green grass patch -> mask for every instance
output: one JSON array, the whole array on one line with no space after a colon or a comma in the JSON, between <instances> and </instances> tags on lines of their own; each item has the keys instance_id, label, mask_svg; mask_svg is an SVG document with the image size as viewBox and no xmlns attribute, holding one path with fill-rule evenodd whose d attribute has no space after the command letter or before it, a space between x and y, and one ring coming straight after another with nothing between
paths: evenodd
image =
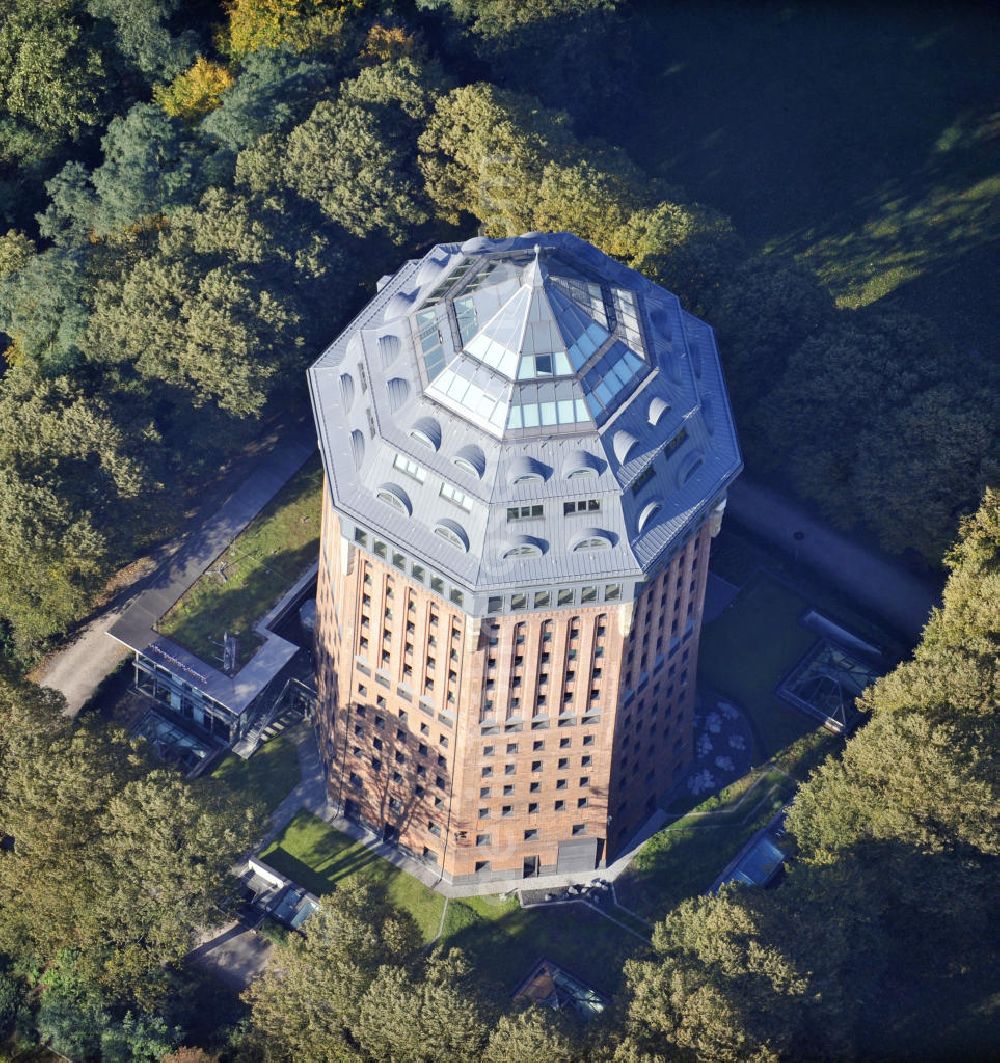
<instances>
[{"instance_id":1,"label":"green grass patch","mask_svg":"<svg viewBox=\"0 0 1000 1063\"><path fill-rule=\"evenodd\" d=\"M235 792L245 796L248 802L260 803L269 813L283 800L301 780L300 763L294 742L289 737L286 731L263 743L249 759L244 760L231 751L211 772L211 777L221 781Z\"/></svg>"},{"instance_id":2,"label":"green grass patch","mask_svg":"<svg viewBox=\"0 0 1000 1063\"><path fill-rule=\"evenodd\" d=\"M398 869L363 845L340 832L310 813L303 811L294 818L279 838L261 854L261 859L279 872L317 895L329 893L337 886L352 880L368 883L396 907L411 912L427 942L437 936L445 899L413 877Z\"/></svg>"},{"instance_id":3,"label":"green grass patch","mask_svg":"<svg viewBox=\"0 0 1000 1063\"><path fill-rule=\"evenodd\" d=\"M642 942L593 910L581 904L551 906L522 910L516 900L490 897L472 897L449 900L441 942L464 950L482 979L504 995L512 993L540 958L552 960L603 994L610 996L621 988L624 962L629 958L645 951Z\"/></svg>"},{"instance_id":4,"label":"green grass patch","mask_svg":"<svg viewBox=\"0 0 1000 1063\"><path fill-rule=\"evenodd\" d=\"M733 699L748 715L754 742L754 759L757 763L770 757L816 727L816 721L779 699L775 691L781 680L817 639L797 621L810 602L761 572L743 588L728 610L703 628L699 654L699 679L720 693Z\"/></svg>"},{"instance_id":5,"label":"green grass patch","mask_svg":"<svg viewBox=\"0 0 1000 1063\"><path fill-rule=\"evenodd\" d=\"M697 814L705 810L701 806L657 833L645 843L629 868L615 884L616 893L620 902L650 921L662 918L683 900L706 891L731 859L735 857L754 832L761 828L793 793L793 783L767 780L751 796L748 803L731 816L703 818Z\"/></svg>"},{"instance_id":6,"label":"green grass patch","mask_svg":"<svg viewBox=\"0 0 1000 1063\"><path fill-rule=\"evenodd\" d=\"M318 556L321 507L322 471L318 456L307 462L158 623L157 629L209 663L220 657L220 644L226 632L239 638L239 662L242 667L251 657L261 643L252 626L272 607Z\"/></svg>"}]
</instances>

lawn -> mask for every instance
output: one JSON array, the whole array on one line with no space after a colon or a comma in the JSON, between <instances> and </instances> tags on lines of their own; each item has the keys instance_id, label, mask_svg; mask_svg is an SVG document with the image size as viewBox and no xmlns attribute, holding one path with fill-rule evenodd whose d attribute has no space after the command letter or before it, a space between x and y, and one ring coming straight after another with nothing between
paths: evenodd
<instances>
[{"instance_id":1,"label":"lawn","mask_svg":"<svg viewBox=\"0 0 1000 1063\"><path fill-rule=\"evenodd\" d=\"M642 942L592 910L580 904L521 909L515 899L506 900L496 897L472 897L448 901L442 942L464 949L482 978L505 997L513 991L540 958L552 960L603 994L610 996L621 988L624 960L644 951Z\"/></svg>"},{"instance_id":2,"label":"lawn","mask_svg":"<svg viewBox=\"0 0 1000 1063\"><path fill-rule=\"evenodd\" d=\"M739 851L756 830L760 829L791 795L792 785L777 786L772 792L766 779L740 810L729 815L722 812L718 820L705 821L697 814L705 810L702 805L649 839L626 872L616 883L616 893L621 903L648 920L660 919L683 900L706 891L726 865ZM743 820L763 799L763 804L747 821Z\"/></svg>"},{"instance_id":3,"label":"lawn","mask_svg":"<svg viewBox=\"0 0 1000 1063\"><path fill-rule=\"evenodd\" d=\"M619 988L624 960L642 948L642 942L582 905L522 910L515 898L490 896L449 900L440 942L466 950L483 983L504 995L512 992L539 958L552 959L603 992L610 994ZM353 879L374 884L392 904L413 914L426 941L433 941L441 927L445 898L308 812L300 812L277 840L260 855L263 862L318 895L330 892L335 886Z\"/></svg>"},{"instance_id":4,"label":"lawn","mask_svg":"<svg viewBox=\"0 0 1000 1063\"><path fill-rule=\"evenodd\" d=\"M294 818L280 837L261 854L261 859L281 873L317 895L329 893L339 884L354 880L370 883L393 904L413 915L425 939L430 942L438 933L445 899L413 877L401 871L368 849L304 810Z\"/></svg>"},{"instance_id":5,"label":"lawn","mask_svg":"<svg viewBox=\"0 0 1000 1063\"><path fill-rule=\"evenodd\" d=\"M301 775L299 760L295 745L286 731L264 742L250 758L245 760L231 752L212 769L211 776L223 782L234 791L272 811L300 781Z\"/></svg>"},{"instance_id":6,"label":"lawn","mask_svg":"<svg viewBox=\"0 0 1000 1063\"><path fill-rule=\"evenodd\" d=\"M762 572L758 572L743 588L732 604L720 617L704 626L699 651L699 680L732 699L747 712L754 740L754 761L759 764L816 727L816 722L780 699L775 692L776 686L816 640L816 635L799 625L798 618L810 603L798 594Z\"/></svg>"},{"instance_id":7,"label":"lawn","mask_svg":"<svg viewBox=\"0 0 1000 1063\"><path fill-rule=\"evenodd\" d=\"M318 456L308 461L157 624L158 630L183 645L209 663L220 655L219 644L226 632L239 636L239 661L241 666L249 660L261 642L252 627L282 596L318 556L321 506L322 471Z\"/></svg>"},{"instance_id":8,"label":"lawn","mask_svg":"<svg viewBox=\"0 0 1000 1063\"><path fill-rule=\"evenodd\" d=\"M645 169L683 188L689 197L727 211L751 249L793 254L815 269L841 306L858 307L882 300L931 316L959 344L996 356L1000 287L981 283L992 274L991 247L1000 227L1000 180L996 168L996 101L1000 80L997 63L995 12L989 4L813 4L775 0L736 5L724 0L643 0L630 8L633 81L624 107L593 107L590 129L622 145Z\"/></svg>"}]
</instances>

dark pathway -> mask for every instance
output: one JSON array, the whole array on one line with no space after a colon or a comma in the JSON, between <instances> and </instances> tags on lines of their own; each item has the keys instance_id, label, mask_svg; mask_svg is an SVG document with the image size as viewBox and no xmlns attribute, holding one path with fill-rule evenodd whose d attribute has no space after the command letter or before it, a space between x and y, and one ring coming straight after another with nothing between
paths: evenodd
<instances>
[{"instance_id":1,"label":"dark pathway","mask_svg":"<svg viewBox=\"0 0 1000 1063\"><path fill-rule=\"evenodd\" d=\"M919 578L892 559L860 544L848 536L833 529L815 517L797 502L744 475L730 488L727 517L814 571L895 630L913 641L917 640L931 610L940 600L940 590L930 581Z\"/></svg>"}]
</instances>

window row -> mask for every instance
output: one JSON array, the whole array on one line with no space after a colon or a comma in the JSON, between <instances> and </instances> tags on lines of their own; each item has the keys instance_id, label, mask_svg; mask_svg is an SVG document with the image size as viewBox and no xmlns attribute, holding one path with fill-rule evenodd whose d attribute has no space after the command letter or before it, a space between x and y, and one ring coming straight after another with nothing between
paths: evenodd
<instances>
[{"instance_id":1,"label":"window row","mask_svg":"<svg viewBox=\"0 0 1000 1063\"><path fill-rule=\"evenodd\" d=\"M547 590L515 592L508 596L489 596L487 606L487 613L494 614L509 611L515 612L530 609L545 609L578 605L592 605L600 602L615 603L622 600L623 584L607 584L602 586L586 586L579 588L560 588L555 591Z\"/></svg>"}]
</instances>

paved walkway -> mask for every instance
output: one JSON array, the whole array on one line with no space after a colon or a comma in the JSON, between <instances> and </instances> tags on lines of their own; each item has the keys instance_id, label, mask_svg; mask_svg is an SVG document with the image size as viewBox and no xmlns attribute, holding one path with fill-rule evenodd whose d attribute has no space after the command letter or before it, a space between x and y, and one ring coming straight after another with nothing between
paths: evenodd
<instances>
[{"instance_id":1,"label":"paved walkway","mask_svg":"<svg viewBox=\"0 0 1000 1063\"><path fill-rule=\"evenodd\" d=\"M67 713L75 716L94 693L100 683L130 652L106 633L129 610L149 598L154 613L164 588L178 589L178 579L186 579L185 590L276 493L316 448L311 423L300 422L282 429L282 438L273 442L252 465L249 475L245 462L238 467L222 505L196 522L157 552L155 571L139 576L120 590L110 605L90 621L69 644L47 660L37 675L38 684L60 691L66 697Z\"/></svg>"},{"instance_id":2,"label":"paved walkway","mask_svg":"<svg viewBox=\"0 0 1000 1063\"><path fill-rule=\"evenodd\" d=\"M726 516L815 571L897 631L912 640L917 640L932 608L940 602L940 588L930 580L916 576L894 560L831 528L795 501L749 478L744 473L730 489Z\"/></svg>"},{"instance_id":3,"label":"paved walkway","mask_svg":"<svg viewBox=\"0 0 1000 1063\"><path fill-rule=\"evenodd\" d=\"M185 962L212 975L235 992L241 992L247 988L253 979L263 971L267 964L273 947L271 943L240 923L234 921L215 931L185 957Z\"/></svg>"}]
</instances>

